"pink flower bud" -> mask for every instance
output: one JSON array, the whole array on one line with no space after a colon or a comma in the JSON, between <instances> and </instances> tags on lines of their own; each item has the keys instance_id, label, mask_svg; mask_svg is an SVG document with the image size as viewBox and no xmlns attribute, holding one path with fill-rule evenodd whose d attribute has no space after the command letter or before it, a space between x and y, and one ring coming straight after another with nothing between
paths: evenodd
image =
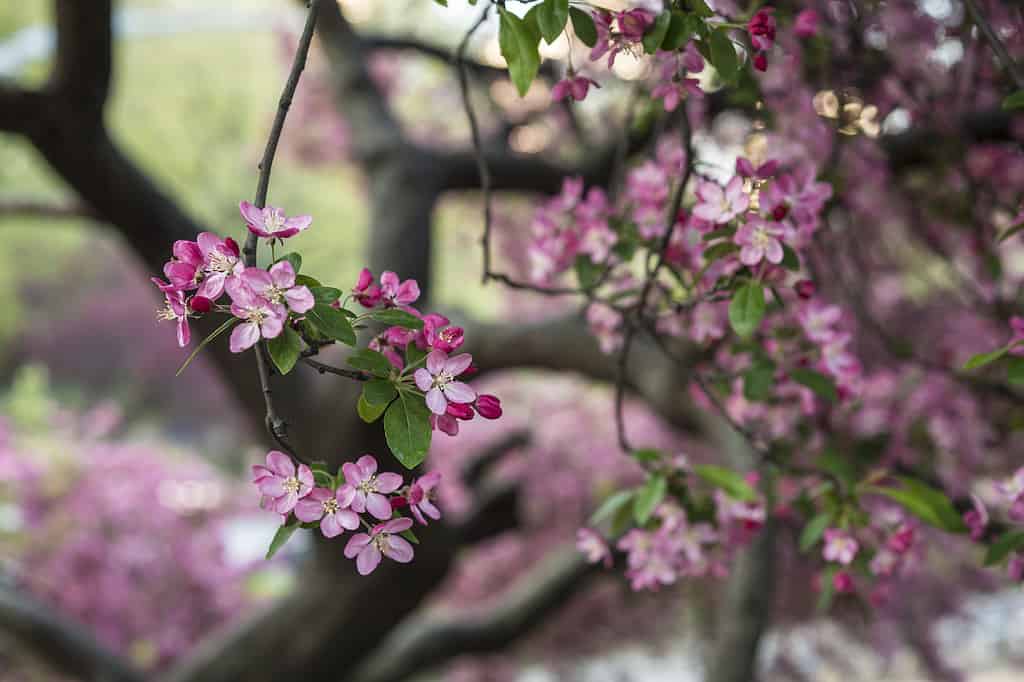
<instances>
[{"instance_id":1,"label":"pink flower bud","mask_svg":"<svg viewBox=\"0 0 1024 682\"><path fill-rule=\"evenodd\" d=\"M502 410L499 399L495 396L487 394L478 395L475 405L477 412L486 419L499 419L502 415Z\"/></svg>"},{"instance_id":2,"label":"pink flower bud","mask_svg":"<svg viewBox=\"0 0 1024 682\"><path fill-rule=\"evenodd\" d=\"M753 60L753 65L756 70L763 72L765 72L767 68L767 59L765 53L761 52L756 55Z\"/></svg>"},{"instance_id":3,"label":"pink flower bud","mask_svg":"<svg viewBox=\"0 0 1024 682\"><path fill-rule=\"evenodd\" d=\"M804 38L809 38L814 36L818 33L819 16L816 10L812 9L805 9L798 13L794 22L794 32L797 37Z\"/></svg>"},{"instance_id":4,"label":"pink flower bud","mask_svg":"<svg viewBox=\"0 0 1024 682\"><path fill-rule=\"evenodd\" d=\"M194 312L199 313L208 313L212 308L212 301L208 298L201 296L193 296L188 303L190 309Z\"/></svg>"},{"instance_id":5,"label":"pink flower bud","mask_svg":"<svg viewBox=\"0 0 1024 682\"><path fill-rule=\"evenodd\" d=\"M816 292L816 286L814 282L807 279L798 281L794 285L794 289L799 297L806 300L812 298Z\"/></svg>"},{"instance_id":6,"label":"pink flower bud","mask_svg":"<svg viewBox=\"0 0 1024 682\"><path fill-rule=\"evenodd\" d=\"M474 413L470 404L464 403L448 403L446 410L446 414L457 419L466 420L470 420L474 418Z\"/></svg>"},{"instance_id":7,"label":"pink flower bud","mask_svg":"<svg viewBox=\"0 0 1024 682\"><path fill-rule=\"evenodd\" d=\"M852 576L847 571L839 571L833 577L833 587L837 593L843 593L852 592L854 585Z\"/></svg>"}]
</instances>

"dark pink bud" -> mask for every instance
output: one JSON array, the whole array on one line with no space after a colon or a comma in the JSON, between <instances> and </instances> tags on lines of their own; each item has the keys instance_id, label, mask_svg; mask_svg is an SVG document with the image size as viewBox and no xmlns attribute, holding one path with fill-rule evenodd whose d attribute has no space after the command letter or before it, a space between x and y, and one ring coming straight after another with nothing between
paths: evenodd
<instances>
[{"instance_id":1,"label":"dark pink bud","mask_svg":"<svg viewBox=\"0 0 1024 682\"><path fill-rule=\"evenodd\" d=\"M736 160L736 173L744 178L749 178L754 176L755 170L751 162L747 159L739 156Z\"/></svg>"},{"instance_id":2,"label":"dark pink bud","mask_svg":"<svg viewBox=\"0 0 1024 682\"><path fill-rule=\"evenodd\" d=\"M499 419L502 415L502 410L499 398L493 395L487 394L478 395L475 405L477 412L486 419Z\"/></svg>"},{"instance_id":3,"label":"dark pink bud","mask_svg":"<svg viewBox=\"0 0 1024 682\"><path fill-rule=\"evenodd\" d=\"M373 274L369 269L364 267L360 273L354 290L358 292L364 292L373 282Z\"/></svg>"},{"instance_id":4,"label":"dark pink bud","mask_svg":"<svg viewBox=\"0 0 1024 682\"><path fill-rule=\"evenodd\" d=\"M464 330L460 327L450 327L439 331L438 336L437 343L435 343L435 347L447 353L449 353L459 348L464 343Z\"/></svg>"},{"instance_id":5,"label":"dark pink bud","mask_svg":"<svg viewBox=\"0 0 1024 682\"><path fill-rule=\"evenodd\" d=\"M757 168L756 174L759 179L766 179L772 177L777 173L779 166L778 160L771 160L766 162Z\"/></svg>"},{"instance_id":6,"label":"dark pink bud","mask_svg":"<svg viewBox=\"0 0 1024 682\"><path fill-rule=\"evenodd\" d=\"M240 249L238 243L234 239L230 237L226 237L224 241L224 246L231 252L233 256L238 257L240 254Z\"/></svg>"},{"instance_id":7,"label":"dark pink bud","mask_svg":"<svg viewBox=\"0 0 1024 682\"><path fill-rule=\"evenodd\" d=\"M469 404L448 403L446 410L446 414L461 420L471 420L474 416L472 408Z\"/></svg>"},{"instance_id":8,"label":"dark pink bud","mask_svg":"<svg viewBox=\"0 0 1024 682\"><path fill-rule=\"evenodd\" d=\"M756 54L753 60L753 64L754 68L761 72L765 72L767 68L767 59L764 52Z\"/></svg>"},{"instance_id":9,"label":"dark pink bud","mask_svg":"<svg viewBox=\"0 0 1024 682\"><path fill-rule=\"evenodd\" d=\"M201 296L195 296L190 299L188 305L191 310L197 313L208 313L212 308L212 301L208 298Z\"/></svg>"},{"instance_id":10,"label":"dark pink bud","mask_svg":"<svg viewBox=\"0 0 1024 682\"><path fill-rule=\"evenodd\" d=\"M458 378L463 379L467 379L479 373L479 368L474 362L461 374L460 374Z\"/></svg>"},{"instance_id":11,"label":"dark pink bud","mask_svg":"<svg viewBox=\"0 0 1024 682\"><path fill-rule=\"evenodd\" d=\"M777 221L781 221L788 215L789 211L789 206L782 204L773 209L772 214L773 219Z\"/></svg>"},{"instance_id":12,"label":"dark pink bud","mask_svg":"<svg viewBox=\"0 0 1024 682\"><path fill-rule=\"evenodd\" d=\"M889 549L896 553L900 554L904 553L910 549L913 543L915 535L915 531L913 527L908 525L902 525L888 540L887 545Z\"/></svg>"},{"instance_id":13,"label":"dark pink bud","mask_svg":"<svg viewBox=\"0 0 1024 682\"><path fill-rule=\"evenodd\" d=\"M809 38L814 36L818 32L819 16L817 12L813 9L806 9L798 13L794 22L794 33L801 38Z\"/></svg>"},{"instance_id":14,"label":"dark pink bud","mask_svg":"<svg viewBox=\"0 0 1024 682\"><path fill-rule=\"evenodd\" d=\"M391 498L390 498L389 502L392 509L399 509L408 506L409 503L406 497L402 496L396 496Z\"/></svg>"},{"instance_id":15,"label":"dark pink bud","mask_svg":"<svg viewBox=\"0 0 1024 682\"><path fill-rule=\"evenodd\" d=\"M814 282L808 279L803 279L794 284L794 290L801 299L811 299L816 293L816 286Z\"/></svg>"},{"instance_id":16,"label":"dark pink bud","mask_svg":"<svg viewBox=\"0 0 1024 682\"><path fill-rule=\"evenodd\" d=\"M833 587L837 593L846 593L852 591L854 585L852 576L847 571L839 571L833 577Z\"/></svg>"}]
</instances>

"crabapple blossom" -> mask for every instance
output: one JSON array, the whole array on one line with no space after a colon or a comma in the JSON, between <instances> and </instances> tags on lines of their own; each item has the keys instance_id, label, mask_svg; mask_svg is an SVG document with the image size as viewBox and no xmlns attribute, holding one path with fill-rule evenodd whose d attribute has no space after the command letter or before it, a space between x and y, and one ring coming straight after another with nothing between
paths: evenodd
<instances>
[{"instance_id":1,"label":"crabapple blossom","mask_svg":"<svg viewBox=\"0 0 1024 682\"><path fill-rule=\"evenodd\" d=\"M389 271L385 271L381 274L380 283L381 299L385 306L392 307L405 307L417 301L420 295L420 289L415 279L400 280L396 273Z\"/></svg>"},{"instance_id":2,"label":"crabapple blossom","mask_svg":"<svg viewBox=\"0 0 1024 682\"><path fill-rule=\"evenodd\" d=\"M341 534L346 530L356 530L359 526L359 516L354 512L344 507L342 503L343 494L340 489L336 491L316 486L307 496L296 503L294 510L296 518L305 523L320 522L320 529L325 537L332 538Z\"/></svg>"},{"instance_id":3,"label":"crabapple blossom","mask_svg":"<svg viewBox=\"0 0 1024 682\"><path fill-rule=\"evenodd\" d=\"M270 339L277 337L282 331L287 312L283 304L273 302L256 294L250 287L236 278L230 281L227 286L227 291L232 300L231 313L242 321L232 332L229 343L231 352L238 353L254 346L261 338Z\"/></svg>"},{"instance_id":4,"label":"crabapple blossom","mask_svg":"<svg viewBox=\"0 0 1024 682\"><path fill-rule=\"evenodd\" d=\"M472 356L464 353L449 358L444 352L435 350L427 355L425 368L418 368L414 374L417 387L426 394L426 404L434 415L444 415L449 403L472 403L476 398L476 392L466 384L456 380L472 364Z\"/></svg>"},{"instance_id":5,"label":"crabapple blossom","mask_svg":"<svg viewBox=\"0 0 1024 682\"><path fill-rule=\"evenodd\" d=\"M825 530L823 556L826 561L836 562L847 566L852 562L858 551L859 545L856 539L846 531L838 528L830 528Z\"/></svg>"},{"instance_id":6,"label":"crabapple blossom","mask_svg":"<svg viewBox=\"0 0 1024 682\"><path fill-rule=\"evenodd\" d=\"M352 293L358 302L365 307L372 308L379 304L383 295L379 286L375 283L373 274L369 269L364 267L361 271L356 284L352 291Z\"/></svg>"},{"instance_id":7,"label":"crabapple blossom","mask_svg":"<svg viewBox=\"0 0 1024 682\"><path fill-rule=\"evenodd\" d=\"M377 519L384 520L391 518L391 507L386 495L399 489L403 482L401 475L389 472L376 473L378 466L377 460L372 455L364 455L355 462L346 462L341 468L346 482L339 488L337 499L342 509L350 508L354 511L360 513L368 512Z\"/></svg>"},{"instance_id":8,"label":"crabapple blossom","mask_svg":"<svg viewBox=\"0 0 1024 682\"><path fill-rule=\"evenodd\" d=\"M347 558L355 558L358 573L365 576L373 572L381 562L382 555L400 563L408 563L413 559L414 549L408 541L397 535L410 529L413 523L411 519L402 517L394 519L374 526L369 534L361 533L350 538L343 552Z\"/></svg>"},{"instance_id":9,"label":"crabapple blossom","mask_svg":"<svg viewBox=\"0 0 1024 682\"><path fill-rule=\"evenodd\" d=\"M478 414L485 419L494 420L502 417L502 410L499 398L493 395L487 394L482 394L477 396L474 406Z\"/></svg>"},{"instance_id":10,"label":"crabapple blossom","mask_svg":"<svg viewBox=\"0 0 1024 682\"><path fill-rule=\"evenodd\" d=\"M196 294L215 301L224 293L226 282L241 273L243 267L238 244L231 237L221 238L209 232L199 233L196 243L203 260L202 269L202 281Z\"/></svg>"},{"instance_id":11,"label":"crabapple blossom","mask_svg":"<svg viewBox=\"0 0 1024 682\"><path fill-rule=\"evenodd\" d=\"M1024 522L1024 467L1020 467L1009 479L996 484L996 490L1004 499L1008 507L1008 514L1011 519L1016 522Z\"/></svg>"},{"instance_id":12,"label":"crabapple blossom","mask_svg":"<svg viewBox=\"0 0 1024 682\"><path fill-rule=\"evenodd\" d=\"M286 515L294 509L299 501L311 493L314 486L314 478L311 469L304 464L296 465L292 458L280 451L274 450L267 453L265 464L252 466L253 481L263 496L266 507L279 514Z\"/></svg>"},{"instance_id":13,"label":"crabapple blossom","mask_svg":"<svg viewBox=\"0 0 1024 682\"><path fill-rule=\"evenodd\" d=\"M436 490L441 478L441 473L436 471L427 474L415 480L409 487L406 498L411 512L415 519L422 525L427 525L426 517L438 521L441 517L441 513L432 500L436 495Z\"/></svg>"},{"instance_id":14,"label":"crabapple blossom","mask_svg":"<svg viewBox=\"0 0 1024 682\"><path fill-rule=\"evenodd\" d=\"M314 298L308 287L301 285L295 286L295 273L291 263L286 260L282 260L271 266L269 271L254 267L245 268L239 276L243 283L249 287L256 295L263 298L273 304L284 304L291 310L300 314L308 311L314 306Z\"/></svg>"},{"instance_id":15,"label":"crabapple blossom","mask_svg":"<svg viewBox=\"0 0 1024 682\"><path fill-rule=\"evenodd\" d=\"M179 291L166 291L165 296L165 306L157 311L157 320L166 321L175 321L177 326L177 339L180 347L186 347L190 340L190 330L188 320L188 312L184 292Z\"/></svg>"},{"instance_id":16,"label":"crabapple blossom","mask_svg":"<svg viewBox=\"0 0 1024 682\"><path fill-rule=\"evenodd\" d=\"M749 195L743 190L743 179L735 175L724 188L716 182L701 179L698 183L696 193L698 201L693 210L693 215L699 219L718 224L729 222L748 209L750 202Z\"/></svg>"},{"instance_id":17,"label":"crabapple blossom","mask_svg":"<svg viewBox=\"0 0 1024 682\"><path fill-rule=\"evenodd\" d=\"M259 237L270 239L282 239L291 237L308 228L312 222L312 216L306 215L288 217L281 208L270 206L259 208L247 201L242 201L239 205L240 213L245 220L249 231Z\"/></svg>"},{"instance_id":18,"label":"crabapple blossom","mask_svg":"<svg viewBox=\"0 0 1024 682\"><path fill-rule=\"evenodd\" d=\"M577 532L576 541L576 545L578 549L585 557L589 563L602 563L606 568L612 566L612 557L611 550L607 543L601 535L595 531L589 528L580 528Z\"/></svg>"},{"instance_id":19,"label":"crabapple blossom","mask_svg":"<svg viewBox=\"0 0 1024 682\"><path fill-rule=\"evenodd\" d=\"M600 88L600 85L594 80L590 78L582 76L570 76L560 81L553 86L551 92L553 100L558 101L564 100L570 98L576 101L583 101L586 97L590 87Z\"/></svg>"},{"instance_id":20,"label":"crabapple blossom","mask_svg":"<svg viewBox=\"0 0 1024 682\"><path fill-rule=\"evenodd\" d=\"M815 36L819 29L820 16L816 10L812 8L808 8L800 11L795 18L793 28L795 35L800 38L810 38Z\"/></svg>"},{"instance_id":21,"label":"crabapple blossom","mask_svg":"<svg viewBox=\"0 0 1024 682\"><path fill-rule=\"evenodd\" d=\"M753 266L765 260L773 264L780 264L784 257L784 252L780 238L785 233L779 225L755 215L748 218L747 222L740 227L734 237L734 242L741 247L739 258L744 265Z\"/></svg>"}]
</instances>

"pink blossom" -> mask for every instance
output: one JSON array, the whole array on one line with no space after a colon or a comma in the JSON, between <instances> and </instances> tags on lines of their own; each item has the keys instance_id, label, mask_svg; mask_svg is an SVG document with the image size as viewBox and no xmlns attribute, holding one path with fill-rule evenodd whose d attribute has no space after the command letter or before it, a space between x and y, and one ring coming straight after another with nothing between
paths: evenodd
<instances>
[{"instance_id":1,"label":"pink blossom","mask_svg":"<svg viewBox=\"0 0 1024 682\"><path fill-rule=\"evenodd\" d=\"M743 179L736 175L724 188L714 182L706 180L699 180L696 192L698 202L692 212L695 217L714 223L727 223L745 211L749 206L749 197L743 190Z\"/></svg>"},{"instance_id":2,"label":"pink blossom","mask_svg":"<svg viewBox=\"0 0 1024 682\"><path fill-rule=\"evenodd\" d=\"M980 498L976 495L972 493L970 496L972 502L973 508L964 513L963 520L970 532L970 537L975 541L979 541L983 538L986 527L989 521L989 515L986 507Z\"/></svg>"},{"instance_id":3,"label":"pink blossom","mask_svg":"<svg viewBox=\"0 0 1024 682\"><path fill-rule=\"evenodd\" d=\"M900 556L894 552L884 548L879 550L871 560L869 564L869 571L876 576L890 576L895 572L900 563Z\"/></svg>"},{"instance_id":4,"label":"pink blossom","mask_svg":"<svg viewBox=\"0 0 1024 682\"><path fill-rule=\"evenodd\" d=\"M761 180L771 178L778 170L778 162L774 160L770 160L755 168L749 159L742 157L738 157L736 161L736 172L740 177L747 178L753 178Z\"/></svg>"},{"instance_id":5,"label":"pink blossom","mask_svg":"<svg viewBox=\"0 0 1024 682\"><path fill-rule=\"evenodd\" d=\"M1018 522L1024 522L1024 467L1020 467L1008 480L996 484L996 489L1004 498L1009 506L1008 514L1011 520Z\"/></svg>"},{"instance_id":6,"label":"pink blossom","mask_svg":"<svg viewBox=\"0 0 1024 682\"><path fill-rule=\"evenodd\" d=\"M502 415L502 410L499 398L493 395L487 394L483 394L478 396L474 403L477 413L482 417L486 419L493 420L500 418Z\"/></svg>"},{"instance_id":7,"label":"pink blossom","mask_svg":"<svg viewBox=\"0 0 1024 682\"><path fill-rule=\"evenodd\" d=\"M817 289L815 284L812 280L804 279L794 283L793 288L797 295L800 299L808 300L814 297Z\"/></svg>"},{"instance_id":8,"label":"pink blossom","mask_svg":"<svg viewBox=\"0 0 1024 682\"><path fill-rule=\"evenodd\" d=\"M610 548L607 543L601 535L595 531L589 528L581 528L577 531L576 544L577 548L586 558L589 563L602 563L606 568L612 566L612 557Z\"/></svg>"},{"instance_id":9,"label":"pink blossom","mask_svg":"<svg viewBox=\"0 0 1024 682\"><path fill-rule=\"evenodd\" d=\"M380 278L380 284L382 299L385 305L391 307L405 307L417 301L420 296L420 291L417 281L413 279L409 279L400 282L398 275L391 271L384 271Z\"/></svg>"},{"instance_id":10,"label":"pink blossom","mask_svg":"<svg viewBox=\"0 0 1024 682\"><path fill-rule=\"evenodd\" d=\"M838 571L833 577L833 587L836 593L847 593L852 591L854 587L854 582L850 573L845 571Z\"/></svg>"},{"instance_id":11,"label":"pink blossom","mask_svg":"<svg viewBox=\"0 0 1024 682\"><path fill-rule=\"evenodd\" d=\"M364 267L361 271L356 285L352 290L353 295L359 303L365 307L370 308L375 307L380 301L383 295L379 286L374 282L374 278L372 273L369 269Z\"/></svg>"},{"instance_id":12,"label":"pink blossom","mask_svg":"<svg viewBox=\"0 0 1024 682\"><path fill-rule=\"evenodd\" d=\"M304 464L297 465L286 453L274 450L267 453L265 465L256 465L252 466L253 482L263 495L268 507L279 514L286 515L294 509L299 500L309 495L314 486L314 477L309 467Z\"/></svg>"},{"instance_id":13,"label":"pink blossom","mask_svg":"<svg viewBox=\"0 0 1024 682\"><path fill-rule=\"evenodd\" d=\"M166 321L177 321L177 339L180 347L186 347L190 340L190 330L188 320L188 312L185 299L184 291L165 291L165 306L157 311L157 320Z\"/></svg>"},{"instance_id":14,"label":"pink blossom","mask_svg":"<svg viewBox=\"0 0 1024 682\"><path fill-rule=\"evenodd\" d=\"M172 254L173 258L164 265L163 272L170 284L170 288L185 290L189 290L197 288L202 278L204 261L202 254L197 243L185 240L177 240L172 247Z\"/></svg>"},{"instance_id":15,"label":"pink blossom","mask_svg":"<svg viewBox=\"0 0 1024 682\"><path fill-rule=\"evenodd\" d=\"M270 206L261 209L246 201L242 201L239 205L240 213L246 221L249 231L260 237L271 239L282 239L291 237L308 228L312 221L312 216L306 215L288 217L281 208Z\"/></svg>"},{"instance_id":16,"label":"pink blossom","mask_svg":"<svg viewBox=\"0 0 1024 682\"><path fill-rule=\"evenodd\" d=\"M254 293L250 287L236 278L229 281L227 285L228 294L232 298L231 313L243 321L235 327L231 335L229 345L231 352L239 353L255 345L261 338L268 339L275 338L281 333L287 313L284 305L272 302Z\"/></svg>"},{"instance_id":17,"label":"pink blossom","mask_svg":"<svg viewBox=\"0 0 1024 682\"><path fill-rule=\"evenodd\" d=\"M915 529L913 525L904 523L889 537L886 543L886 547L897 554L903 554L907 552L913 544L915 537Z\"/></svg>"},{"instance_id":18,"label":"pink blossom","mask_svg":"<svg viewBox=\"0 0 1024 682\"><path fill-rule=\"evenodd\" d=\"M812 301L800 307L797 313L797 317L808 339L817 344L827 344L832 342L838 337L836 326L842 318L842 310L836 305L827 305L817 301Z\"/></svg>"},{"instance_id":19,"label":"pink blossom","mask_svg":"<svg viewBox=\"0 0 1024 682\"><path fill-rule=\"evenodd\" d=\"M342 508L349 508L358 513L368 512L377 519L384 520L391 518L391 506L386 495L399 489L403 482L401 475L389 472L376 473L378 466L376 459L370 455L363 455L355 463L347 462L341 468L346 482L338 490L338 500Z\"/></svg>"},{"instance_id":20,"label":"pink blossom","mask_svg":"<svg viewBox=\"0 0 1024 682\"><path fill-rule=\"evenodd\" d=\"M258 296L263 298L273 304L284 304L293 311L297 313L305 313L314 306L314 299L310 290L305 286L295 284L296 277L292 264L285 259L272 265L268 271L254 267L245 268L240 275L241 280Z\"/></svg>"},{"instance_id":21,"label":"pink blossom","mask_svg":"<svg viewBox=\"0 0 1024 682\"><path fill-rule=\"evenodd\" d=\"M436 488L442 478L440 472L435 471L418 478L410 485L407 496L407 500L412 514L421 525L427 525L426 517L436 520L441 519L441 513L433 501L436 495Z\"/></svg>"},{"instance_id":22,"label":"pink blossom","mask_svg":"<svg viewBox=\"0 0 1024 682\"><path fill-rule=\"evenodd\" d=\"M560 101L570 97L576 101L583 101L587 96L590 86L600 88L600 85L593 79L582 76L570 76L556 83L552 88L552 99L556 101Z\"/></svg>"},{"instance_id":23,"label":"pink blossom","mask_svg":"<svg viewBox=\"0 0 1024 682\"><path fill-rule=\"evenodd\" d=\"M800 38L809 38L814 36L818 33L820 16L816 10L809 8L801 11L797 14L794 21L793 28L795 35Z\"/></svg>"},{"instance_id":24,"label":"pink blossom","mask_svg":"<svg viewBox=\"0 0 1024 682\"><path fill-rule=\"evenodd\" d=\"M353 536L348 542L344 550L344 555L348 558L355 558L358 574L363 575L371 574L379 565L383 555L399 563L408 563L413 559L414 551L412 545L398 534L410 529L413 523L411 519L402 517L374 526L370 534L362 533Z\"/></svg>"},{"instance_id":25,"label":"pink blossom","mask_svg":"<svg viewBox=\"0 0 1024 682\"><path fill-rule=\"evenodd\" d=\"M342 494L340 489L336 492L326 488L317 487L312 490L308 496L298 501L294 510L295 515L301 522L310 523L319 521L321 531L325 537L332 538L342 534L345 529L354 530L359 527L359 516L354 512L346 508L342 503Z\"/></svg>"},{"instance_id":26,"label":"pink blossom","mask_svg":"<svg viewBox=\"0 0 1024 682\"><path fill-rule=\"evenodd\" d=\"M449 402L454 403L472 403L476 398L476 392L466 384L455 379L471 365L472 357L468 354L460 354L450 358L444 352L435 350L428 354L426 361L426 367L417 369L414 376L417 387L426 393L426 406L436 415L444 415Z\"/></svg>"},{"instance_id":27,"label":"pink blossom","mask_svg":"<svg viewBox=\"0 0 1024 682\"><path fill-rule=\"evenodd\" d=\"M235 240L229 237L223 239L209 232L204 232L197 236L197 247L203 259L203 280L196 295L205 297L215 302L224 292L227 280L239 274L243 268L239 247Z\"/></svg>"},{"instance_id":28,"label":"pink blossom","mask_svg":"<svg viewBox=\"0 0 1024 682\"><path fill-rule=\"evenodd\" d=\"M783 261L784 253L780 239L784 231L778 224L767 221L759 216L750 216L747 222L739 228L734 237L734 242L741 246L739 258L744 265L753 266L764 260L777 265Z\"/></svg>"},{"instance_id":29,"label":"pink blossom","mask_svg":"<svg viewBox=\"0 0 1024 682\"><path fill-rule=\"evenodd\" d=\"M773 46L776 33L776 22L772 13L775 8L767 7L757 11L748 23L747 28L750 37L751 43L755 50L761 51L768 50Z\"/></svg>"},{"instance_id":30,"label":"pink blossom","mask_svg":"<svg viewBox=\"0 0 1024 682\"><path fill-rule=\"evenodd\" d=\"M826 561L833 561L845 565L851 564L858 551L860 545L848 532L835 528L829 528L824 531L824 541L823 556Z\"/></svg>"}]
</instances>

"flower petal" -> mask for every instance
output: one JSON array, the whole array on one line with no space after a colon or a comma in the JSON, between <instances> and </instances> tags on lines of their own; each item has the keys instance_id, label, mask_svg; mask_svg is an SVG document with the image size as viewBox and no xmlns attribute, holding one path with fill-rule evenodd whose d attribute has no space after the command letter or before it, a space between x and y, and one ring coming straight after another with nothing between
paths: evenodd
<instances>
[{"instance_id":1,"label":"flower petal","mask_svg":"<svg viewBox=\"0 0 1024 682\"><path fill-rule=\"evenodd\" d=\"M426 404L432 413L436 415L444 415L446 410L447 402L443 393L437 388L433 388L426 392Z\"/></svg>"},{"instance_id":2,"label":"flower petal","mask_svg":"<svg viewBox=\"0 0 1024 682\"><path fill-rule=\"evenodd\" d=\"M449 373L452 377L456 377L460 375L468 369L472 362L472 356L467 353L462 353L448 359L445 364L445 371Z\"/></svg>"},{"instance_id":3,"label":"flower petal","mask_svg":"<svg viewBox=\"0 0 1024 682\"><path fill-rule=\"evenodd\" d=\"M445 397L452 402L457 403L472 403L476 398L476 392L468 385L462 382L454 381L445 385L444 390Z\"/></svg>"},{"instance_id":4,"label":"flower petal","mask_svg":"<svg viewBox=\"0 0 1024 682\"><path fill-rule=\"evenodd\" d=\"M407 563L413 560L414 550L411 544L403 538L398 536L388 536L385 546L384 554L394 561L401 563Z\"/></svg>"},{"instance_id":5,"label":"flower petal","mask_svg":"<svg viewBox=\"0 0 1024 682\"><path fill-rule=\"evenodd\" d=\"M237 326L232 332L229 342L230 351L234 353L239 353L252 347L259 340L260 336L259 327L252 323L245 323Z\"/></svg>"},{"instance_id":6,"label":"flower petal","mask_svg":"<svg viewBox=\"0 0 1024 682\"><path fill-rule=\"evenodd\" d=\"M350 559L355 557L360 552L371 542L371 537L365 533L360 533L350 538L343 552L345 557Z\"/></svg>"},{"instance_id":7,"label":"flower petal","mask_svg":"<svg viewBox=\"0 0 1024 682\"><path fill-rule=\"evenodd\" d=\"M295 515L299 520L307 523L317 521L324 517L324 510L322 502L308 497L298 501L294 510Z\"/></svg>"},{"instance_id":8,"label":"flower petal","mask_svg":"<svg viewBox=\"0 0 1024 682\"><path fill-rule=\"evenodd\" d=\"M280 451L272 450L266 456L266 460L267 468L280 476L287 477L295 476L296 472L294 461L286 454Z\"/></svg>"},{"instance_id":9,"label":"flower petal","mask_svg":"<svg viewBox=\"0 0 1024 682\"><path fill-rule=\"evenodd\" d=\"M370 544L363 549L358 555L356 559L357 572L361 575L369 575L381 563L381 553L375 544Z\"/></svg>"},{"instance_id":10,"label":"flower petal","mask_svg":"<svg viewBox=\"0 0 1024 682\"><path fill-rule=\"evenodd\" d=\"M432 376L428 370L421 367L416 370L414 374L415 383L420 390L425 392L431 389L433 382Z\"/></svg>"},{"instance_id":11,"label":"flower petal","mask_svg":"<svg viewBox=\"0 0 1024 682\"><path fill-rule=\"evenodd\" d=\"M389 472L385 472L378 475L376 479L376 490L381 493L389 493L393 492L402 486L403 482L402 476L396 473Z\"/></svg>"},{"instance_id":12,"label":"flower petal","mask_svg":"<svg viewBox=\"0 0 1024 682\"><path fill-rule=\"evenodd\" d=\"M380 520L386 520L391 518L392 512L388 498L381 494L377 493L369 493L366 497L366 509L370 514Z\"/></svg>"}]
</instances>

